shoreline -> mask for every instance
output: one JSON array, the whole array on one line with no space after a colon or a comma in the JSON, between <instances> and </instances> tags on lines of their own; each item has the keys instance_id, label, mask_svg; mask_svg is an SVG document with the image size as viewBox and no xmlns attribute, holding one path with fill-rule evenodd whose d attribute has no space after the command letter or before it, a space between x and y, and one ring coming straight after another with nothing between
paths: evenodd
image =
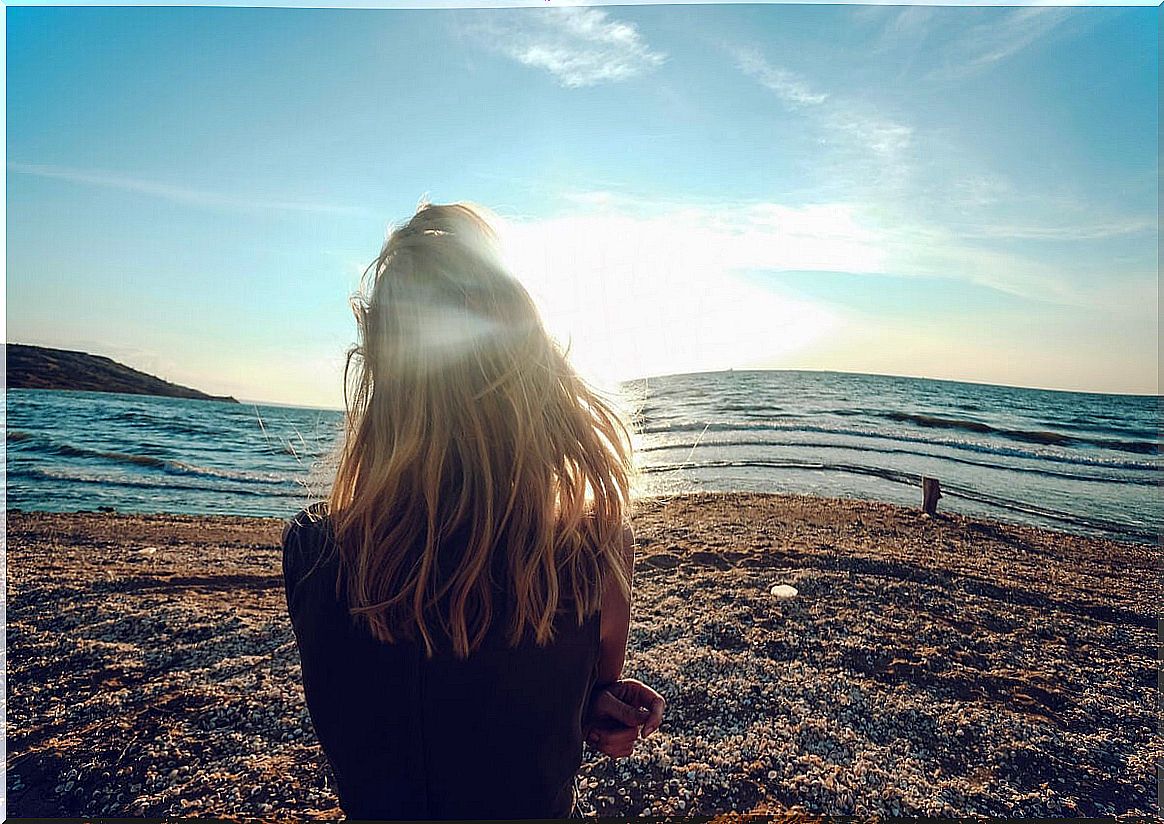
<instances>
[{"instance_id":1,"label":"shoreline","mask_svg":"<svg viewBox=\"0 0 1164 824\"><path fill-rule=\"evenodd\" d=\"M1113 526L1105 533L1100 526L1078 524L1076 532L1066 528L981 515L954 512L940 505L936 520L964 524L973 523L1048 533L1072 540L1105 541L1128 547L1159 547L1161 538L1147 539L1148 533L1126 528L1119 531ZM632 498L632 512L644 511L676 498L713 498L729 496L808 500L860 505L887 506L905 513L920 515L920 507L865 497L833 497L791 492L705 491L683 491L685 492L637 494ZM185 513L164 511L148 512L121 510L113 506L100 506L95 509L46 510L8 507L5 515L42 516L66 516L104 515L129 518L186 519L241 519L246 521L283 523L294 516L292 512L286 518L270 515L251 515L204 513ZM951 494L943 488L943 498Z\"/></svg>"},{"instance_id":2,"label":"shoreline","mask_svg":"<svg viewBox=\"0 0 1164 824\"><path fill-rule=\"evenodd\" d=\"M1155 547L949 514L922 520L916 510L860 500L735 493L698 493L638 500L632 518L638 543L633 620L626 672L653 685L669 699L664 727L623 762L587 753L580 774L582 803L599 815L708 815L732 811L878 815L1098 816L1155 814L1154 765L1164 754L1156 737ZM285 612L278 552L281 518L8 511L8 810L12 816L264 816L334 818L340 813L303 702L293 638ZM779 582L796 586L798 597L778 602L767 590Z\"/></svg>"}]
</instances>

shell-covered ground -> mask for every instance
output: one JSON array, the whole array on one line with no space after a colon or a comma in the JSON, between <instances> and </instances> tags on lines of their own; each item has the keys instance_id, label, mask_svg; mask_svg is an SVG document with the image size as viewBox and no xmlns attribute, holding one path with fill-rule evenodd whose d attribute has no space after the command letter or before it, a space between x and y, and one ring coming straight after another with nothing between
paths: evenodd
<instances>
[{"instance_id":1,"label":"shell-covered ground","mask_svg":"<svg viewBox=\"0 0 1164 824\"><path fill-rule=\"evenodd\" d=\"M1155 767L1160 761L1156 608L1160 598L1156 549L950 516L930 520L889 504L730 493L641 501L633 521L639 543L633 628L626 673L649 682L669 700L664 726L621 762L588 751L580 776L582 806L598 815L708 815L730 811L1033 817L1158 815ZM301 694L298 659L283 599L278 543L281 523L264 519L10 512L7 526L7 804L10 817L150 816L336 818L340 812ZM800 594L786 601L769 594L773 584L792 584Z\"/></svg>"}]
</instances>

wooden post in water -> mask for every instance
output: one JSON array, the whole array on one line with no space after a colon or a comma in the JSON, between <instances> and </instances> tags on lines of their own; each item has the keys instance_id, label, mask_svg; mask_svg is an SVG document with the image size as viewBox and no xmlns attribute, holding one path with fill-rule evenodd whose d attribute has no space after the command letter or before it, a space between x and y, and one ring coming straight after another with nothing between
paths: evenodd
<instances>
[{"instance_id":1,"label":"wooden post in water","mask_svg":"<svg viewBox=\"0 0 1164 824\"><path fill-rule=\"evenodd\" d=\"M926 515L932 517L936 516L938 500L942 497L939 480L935 478L922 477L923 501L923 510Z\"/></svg>"}]
</instances>

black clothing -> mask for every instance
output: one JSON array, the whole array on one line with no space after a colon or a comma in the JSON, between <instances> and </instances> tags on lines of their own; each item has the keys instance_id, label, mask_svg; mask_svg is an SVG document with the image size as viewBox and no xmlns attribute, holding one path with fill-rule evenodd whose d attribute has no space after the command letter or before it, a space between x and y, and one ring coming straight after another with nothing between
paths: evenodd
<instances>
[{"instance_id":1,"label":"black clothing","mask_svg":"<svg viewBox=\"0 0 1164 824\"><path fill-rule=\"evenodd\" d=\"M315 508L298 514L283 537L283 567L288 606L299 650L306 701L321 746L334 772L341 807L348 817L363 819L418 819L563 818L570 815L574 799L574 780L582 758L582 716L596 677L600 619L596 613L579 626L571 613L557 620L555 641L541 648L531 640L511 649L505 642L505 611L500 607L483 647L462 660L442 650L427 660L422 642L382 643L351 621L345 603L336 597L338 554L327 519Z\"/></svg>"}]
</instances>

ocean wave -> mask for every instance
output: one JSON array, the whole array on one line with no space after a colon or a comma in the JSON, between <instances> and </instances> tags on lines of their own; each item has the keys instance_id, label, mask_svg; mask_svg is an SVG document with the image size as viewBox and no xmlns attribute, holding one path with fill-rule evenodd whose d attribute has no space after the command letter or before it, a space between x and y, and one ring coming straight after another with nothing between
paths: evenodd
<instances>
[{"instance_id":1,"label":"ocean wave","mask_svg":"<svg viewBox=\"0 0 1164 824\"><path fill-rule=\"evenodd\" d=\"M111 416L111 420L130 423L136 426L145 426L155 430L159 430L181 435L190 435L202 437L218 437L223 433L217 428L211 424L202 425L198 423L191 417L178 418L171 415L155 415L144 411L131 409L119 412Z\"/></svg>"},{"instance_id":2,"label":"ocean wave","mask_svg":"<svg viewBox=\"0 0 1164 824\"><path fill-rule=\"evenodd\" d=\"M15 431L7 433L9 442L21 444L21 451L35 454L90 459L98 459L144 467L161 468L165 466L165 460L151 456L105 451L80 447L67 443L58 442L46 436L26 432Z\"/></svg>"},{"instance_id":3,"label":"ocean wave","mask_svg":"<svg viewBox=\"0 0 1164 824\"><path fill-rule=\"evenodd\" d=\"M1103 420L1115 420L1116 424L1110 425L1097 422L1098 416L1086 416L1060 420L1040 420L1039 423L1065 430L1075 432L1097 432L1123 436L1146 441L1158 437L1158 431L1152 428L1132 428L1127 421L1120 419L1111 419L1103 415Z\"/></svg>"},{"instance_id":4,"label":"ocean wave","mask_svg":"<svg viewBox=\"0 0 1164 824\"><path fill-rule=\"evenodd\" d=\"M92 458L150 468L164 469L168 462L157 457L122 453L110 451L93 450L74 446L70 444L55 444L48 450L58 455L83 458Z\"/></svg>"},{"instance_id":5,"label":"ocean wave","mask_svg":"<svg viewBox=\"0 0 1164 824\"><path fill-rule=\"evenodd\" d=\"M206 477L250 483L281 485L296 483L294 478L274 473L267 473L245 470L232 470L211 468L187 464L177 461L167 461L165 468L168 473Z\"/></svg>"},{"instance_id":6,"label":"ocean wave","mask_svg":"<svg viewBox=\"0 0 1164 824\"><path fill-rule=\"evenodd\" d=\"M887 412L880 417L903 423L910 423L925 428L953 429L993 435L1019 441L1058 446L1087 445L1139 454L1153 454L1158 452L1157 441L1128 440L1099 438L1091 438L1045 430L1002 429L981 422L965 419L947 418L903 412Z\"/></svg>"},{"instance_id":7,"label":"ocean wave","mask_svg":"<svg viewBox=\"0 0 1164 824\"><path fill-rule=\"evenodd\" d=\"M45 480L56 484L65 483L90 484L162 491L193 491L261 497L291 498L304 495L306 488L303 483L292 481L285 489L271 488L257 488L236 484L215 484L175 481L172 476L166 477L140 475L136 476L93 474L80 471L72 471L58 467L42 469L29 467L10 469L8 475L9 482L16 479Z\"/></svg>"},{"instance_id":8,"label":"ocean wave","mask_svg":"<svg viewBox=\"0 0 1164 824\"><path fill-rule=\"evenodd\" d=\"M1078 527L1155 542L1158 538L1158 532L1135 525L1093 516L1084 516L1030 503L1005 499L955 484L942 483L942 494L970 500L1000 509L1038 517ZM871 476L895 483L916 487L920 485L922 476L916 473L859 465L810 462L747 460L726 460L675 464L662 464L641 468L644 473L657 473L710 468L756 468L835 472Z\"/></svg>"},{"instance_id":9,"label":"ocean wave","mask_svg":"<svg viewBox=\"0 0 1164 824\"><path fill-rule=\"evenodd\" d=\"M921 458L929 458L985 468L1080 481L1140 485L1155 485L1159 483L1158 478L1130 476L1117 477L1089 475L1041 467L1023 466L975 460L968 458L890 447L869 447L853 444L827 443L804 441L762 441L719 440L672 444L646 445L636 448L637 454L671 450L694 450L698 446L704 447L753 448L757 447L776 448L782 447L824 449L834 449L876 454L898 454ZM1108 470L1129 468L1126 464L1079 462L1083 465ZM1146 466L1138 463L1132 466L1137 469L1159 470L1158 466ZM1044 456L1029 456L1035 460L1045 460Z\"/></svg>"},{"instance_id":10,"label":"ocean wave","mask_svg":"<svg viewBox=\"0 0 1164 824\"><path fill-rule=\"evenodd\" d=\"M250 470L210 468L154 456L86 448L67 443L60 443L43 436L21 433L25 436L17 441L32 446L34 452L45 454L111 463L158 471L171 475L188 475L248 483L278 486L296 483L294 478L276 473L267 473Z\"/></svg>"},{"instance_id":11,"label":"ocean wave","mask_svg":"<svg viewBox=\"0 0 1164 824\"><path fill-rule=\"evenodd\" d=\"M919 485L921 478L920 474L868 466L797 461L781 461L743 459L739 460L713 460L672 464L660 464L641 467L640 471L647 473L669 472L691 469L718 468L747 468L790 469L824 471L837 471L872 476L902 484Z\"/></svg>"},{"instance_id":12,"label":"ocean wave","mask_svg":"<svg viewBox=\"0 0 1164 824\"><path fill-rule=\"evenodd\" d=\"M942 485L942 494L974 501L1005 510L1022 514L1032 515L1066 524L1083 527L1097 531L1133 537L1139 540L1158 541L1159 534L1156 530L1145 529L1140 526L1098 517L1065 512L1031 503L1006 499L986 493L954 485L950 486Z\"/></svg>"},{"instance_id":13,"label":"ocean wave","mask_svg":"<svg viewBox=\"0 0 1164 824\"><path fill-rule=\"evenodd\" d=\"M973 441L927 438L900 433L856 428L797 425L765 424L738 422L684 422L678 423L656 424L640 429L643 435L657 435L690 432L694 433L715 432L798 432L866 438L929 445L1003 456L1035 459L1076 465L1101 466L1138 471L1159 471L1160 465L1152 462L1117 460L1091 455L1069 454L1062 452L1044 452ZM827 446L831 444L815 444L819 446Z\"/></svg>"},{"instance_id":14,"label":"ocean wave","mask_svg":"<svg viewBox=\"0 0 1164 824\"><path fill-rule=\"evenodd\" d=\"M751 416L757 416L775 413L781 413L785 407L774 405L761 405L750 399L746 399L741 401L730 400L724 403L719 404L719 408L724 411L735 411L747 413ZM778 417L785 417L785 414L777 414Z\"/></svg>"}]
</instances>

